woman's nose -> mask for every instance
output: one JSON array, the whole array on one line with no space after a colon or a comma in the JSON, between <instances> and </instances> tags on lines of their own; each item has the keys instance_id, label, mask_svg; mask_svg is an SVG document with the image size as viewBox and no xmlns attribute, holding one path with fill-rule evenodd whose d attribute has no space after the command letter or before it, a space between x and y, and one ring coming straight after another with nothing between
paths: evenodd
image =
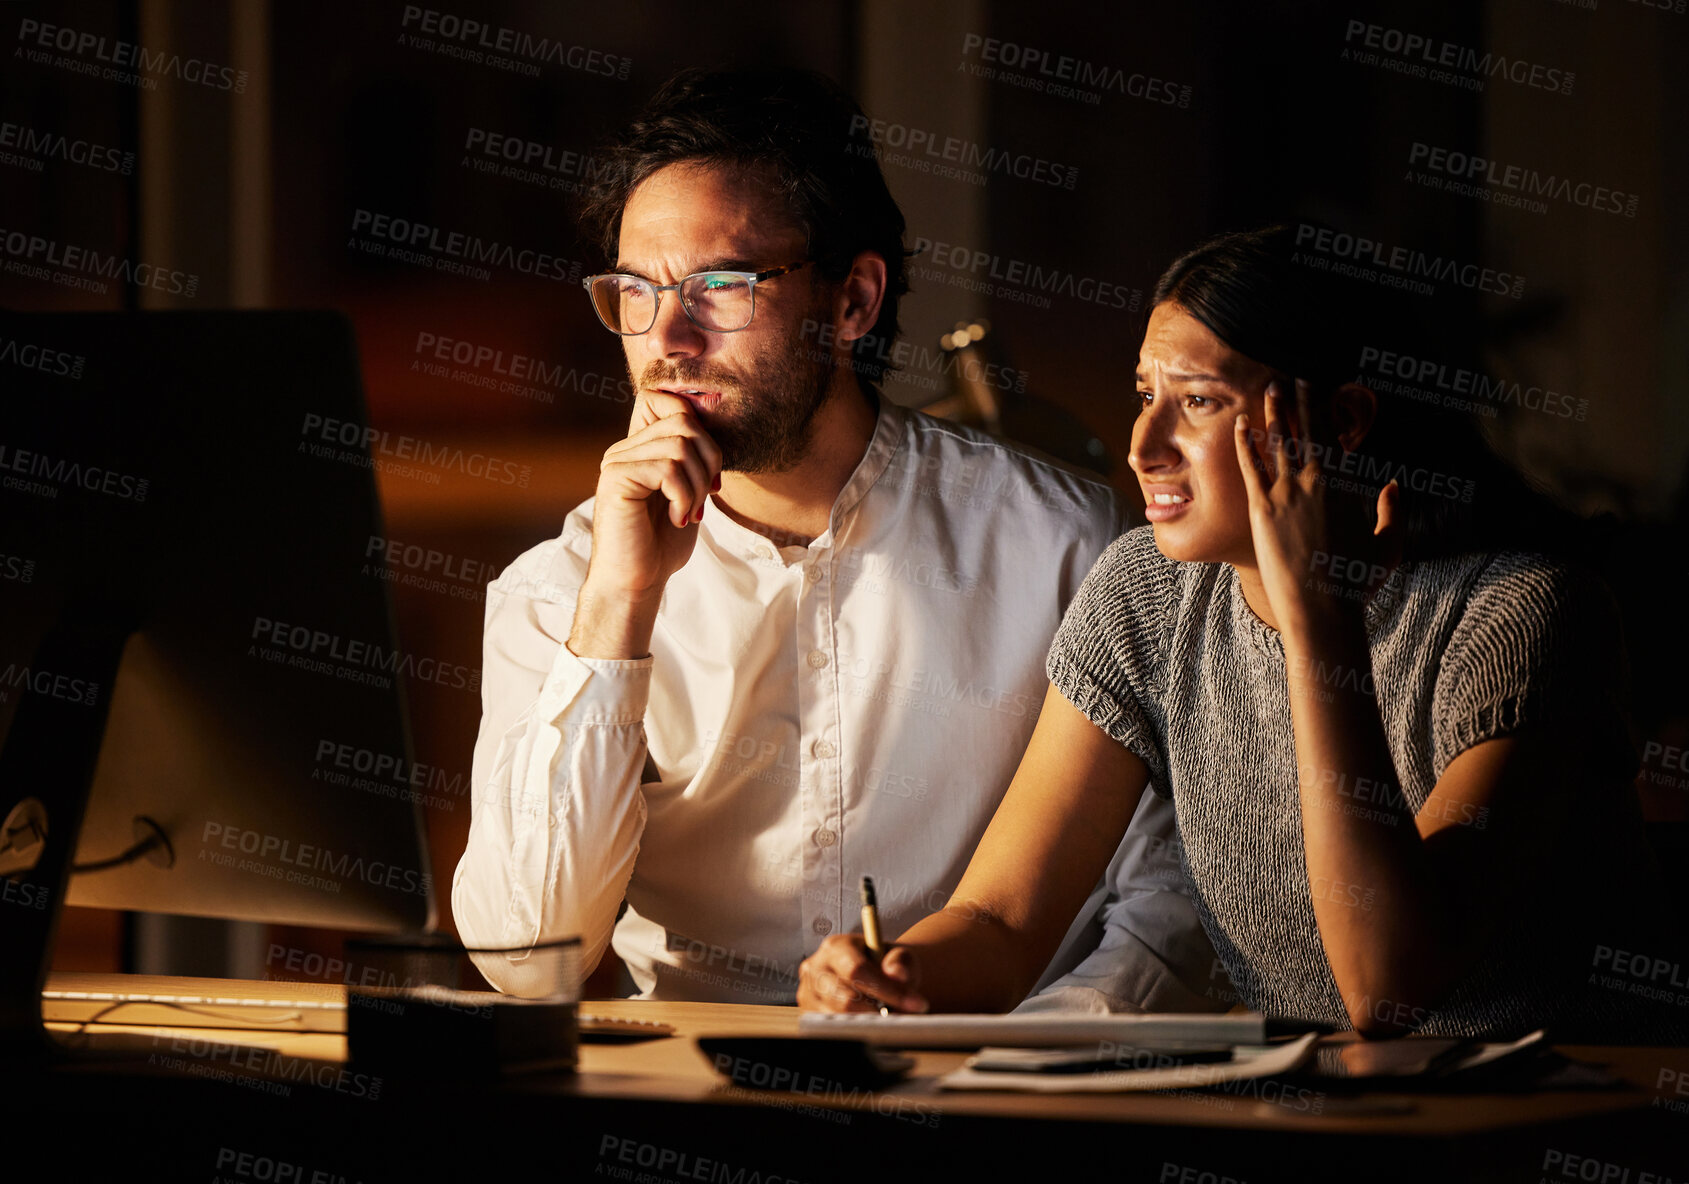
<instances>
[{"instance_id":1,"label":"woman's nose","mask_svg":"<svg viewBox=\"0 0 1689 1184\"><path fill-rule=\"evenodd\" d=\"M1140 474L1161 469L1177 461L1177 452L1173 442L1173 417L1163 412L1163 408L1170 406L1158 400L1141 410L1134 424L1128 463L1132 470Z\"/></svg>"}]
</instances>

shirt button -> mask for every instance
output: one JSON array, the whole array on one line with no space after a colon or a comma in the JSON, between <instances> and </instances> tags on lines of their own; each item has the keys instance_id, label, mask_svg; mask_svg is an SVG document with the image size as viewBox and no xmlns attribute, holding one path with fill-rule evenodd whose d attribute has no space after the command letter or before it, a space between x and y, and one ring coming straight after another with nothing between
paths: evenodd
<instances>
[{"instance_id":1,"label":"shirt button","mask_svg":"<svg viewBox=\"0 0 1689 1184\"><path fill-rule=\"evenodd\" d=\"M821 565L818 563L813 563L805 567L805 579L809 582L813 583L818 581L821 576Z\"/></svg>"},{"instance_id":2,"label":"shirt button","mask_svg":"<svg viewBox=\"0 0 1689 1184\"><path fill-rule=\"evenodd\" d=\"M815 742L812 749L815 756L821 759L829 759L836 755L836 749L827 741L823 739Z\"/></svg>"},{"instance_id":3,"label":"shirt button","mask_svg":"<svg viewBox=\"0 0 1689 1184\"><path fill-rule=\"evenodd\" d=\"M832 928L832 924L827 918L817 918L812 923L812 930L816 935L824 936L830 933Z\"/></svg>"},{"instance_id":4,"label":"shirt button","mask_svg":"<svg viewBox=\"0 0 1689 1184\"><path fill-rule=\"evenodd\" d=\"M827 654L819 650L811 650L807 657L808 664L811 668L819 670L825 668L829 662L829 658Z\"/></svg>"},{"instance_id":5,"label":"shirt button","mask_svg":"<svg viewBox=\"0 0 1689 1184\"><path fill-rule=\"evenodd\" d=\"M759 552L759 557L767 561L776 561L779 557L775 550L771 548L765 548Z\"/></svg>"},{"instance_id":6,"label":"shirt button","mask_svg":"<svg viewBox=\"0 0 1689 1184\"><path fill-rule=\"evenodd\" d=\"M824 827L817 830L814 834L814 840L817 845L824 848L832 846L836 841L837 837L835 832Z\"/></svg>"}]
</instances>

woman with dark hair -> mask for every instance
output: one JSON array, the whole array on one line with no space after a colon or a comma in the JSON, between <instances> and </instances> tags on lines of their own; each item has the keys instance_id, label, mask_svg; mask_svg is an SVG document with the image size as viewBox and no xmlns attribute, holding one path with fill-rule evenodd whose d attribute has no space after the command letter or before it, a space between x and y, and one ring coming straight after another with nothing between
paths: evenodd
<instances>
[{"instance_id":1,"label":"woman with dark hair","mask_svg":"<svg viewBox=\"0 0 1689 1184\"><path fill-rule=\"evenodd\" d=\"M822 1009L1004 1010L1024 995L1117 844L1147 783L1175 802L1185 872L1205 928L1242 1002L1254 1010L1362 1031L1510 1035L1546 1026L1559 1038L1677 1042L1686 1036L1685 1009L1624 974L1624 967L1669 953L1659 882L1641 835L1622 700L1622 645L1611 599L1599 582L1541 548L1530 490L1480 450L1414 424L1436 421L1354 382L1358 345L1372 329L1353 292L1300 262L1283 228L1216 238L1177 260L1159 282L1136 373L1140 406L1129 461L1143 488L1150 526L1127 532L1100 558L1066 615L1048 657L1049 690L1029 750L949 906L912 927L877 966L856 936L833 936L803 965L799 1004Z\"/></svg>"}]
</instances>

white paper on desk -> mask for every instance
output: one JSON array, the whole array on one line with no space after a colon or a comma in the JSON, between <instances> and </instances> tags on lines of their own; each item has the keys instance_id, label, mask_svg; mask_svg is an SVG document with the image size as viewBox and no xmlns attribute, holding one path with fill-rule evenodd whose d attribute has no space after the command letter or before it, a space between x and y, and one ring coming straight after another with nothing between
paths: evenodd
<instances>
[{"instance_id":1,"label":"white paper on desk","mask_svg":"<svg viewBox=\"0 0 1689 1184\"><path fill-rule=\"evenodd\" d=\"M1546 1030L1540 1029L1514 1042L1482 1044L1475 1050L1447 1066L1443 1071L1443 1076L1489 1064L1533 1047L1546 1044Z\"/></svg>"},{"instance_id":2,"label":"white paper on desk","mask_svg":"<svg viewBox=\"0 0 1689 1184\"><path fill-rule=\"evenodd\" d=\"M991 1090L1030 1093L1107 1093L1202 1088L1233 1081L1272 1076L1295 1071L1310 1059L1319 1034L1309 1033L1282 1045L1238 1047L1233 1061L1160 1068L1089 1073L1042 1074L1016 1071L983 1071L966 1067L978 1058L971 1058L963 1067L937 1080L940 1088L950 1090ZM986 1049L979 1056L995 1051Z\"/></svg>"},{"instance_id":3,"label":"white paper on desk","mask_svg":"<svg viewBox=\"0 0 1689 1184\"><path fill-rule=\"evenodd\" d=\"M1171 1049L1196 1046L1262 1044L1266 1038L1264 1016L1254 1012L1228 1014L1196 1013L1110 1014L1049 1013L897 1015L883 1016L872 1013L806 1013L800 1016L799 1032L801 1036L848 1039L908 1048L1052 1047L1111 1042L1122 1046Z\"/></svg>"}]
</instances>

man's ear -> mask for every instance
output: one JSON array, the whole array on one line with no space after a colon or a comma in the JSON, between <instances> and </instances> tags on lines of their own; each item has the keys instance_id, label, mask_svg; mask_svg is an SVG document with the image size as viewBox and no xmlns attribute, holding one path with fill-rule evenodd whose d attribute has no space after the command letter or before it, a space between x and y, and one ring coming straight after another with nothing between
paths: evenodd
<instances>
[{"instance_id":1,"label":"man's ear","mask_svg":"<svg viewBox=\"0 0 1689 1184\"><path fill-rule=\"evenodd\" d=\"M887 264L878 252L862 251L853 258L850 270L840 284L832 308L835 325L839 326L835 337L842 342L853 342L871 332L879 317L887 283Z\"/></svg>"},{"instance_id":2,"label":"man's ear","mask_svg":"<svg viewBox=\"0 0 1689 1184\"><path fill-rule=\"evenodd\" d=\"M1377 394L1366 386L1356 383L1348 383L1338 388L1333 394L1331 402L1333 426L1338 444L1346 452L1355 452L1377 419Z\"/></svg>"}]
</instances>

